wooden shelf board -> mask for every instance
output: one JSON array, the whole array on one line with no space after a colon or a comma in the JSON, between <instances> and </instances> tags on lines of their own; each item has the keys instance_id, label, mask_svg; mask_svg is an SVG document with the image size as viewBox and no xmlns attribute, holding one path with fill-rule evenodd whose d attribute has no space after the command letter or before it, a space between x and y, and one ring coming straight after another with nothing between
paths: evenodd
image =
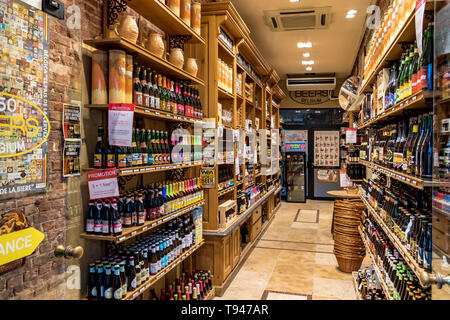
<instances>
[{"instance_id":1,"label":"wooden shelf board","mask_svg":"<svg viewBox=\"0 0 450 320\"><path fill-rule=\"evenodd\" d=\"M116 243L121 243L153 229L163 224L176 218L177 217L193 210L204 205L206 201L202 200L202 201L177 211L155 220L151 221L147 221L141 226L136 226L128 228L124 227L121 235L115 236L92 235L92 234L83 233L79 236L85 239L105 241L110 241Z\"/></svg>"},{"instance_id":2,"label":"wooden shelf board","mask_svg":"<svg viewBox=\"0 0 450 320\"><path fill-rule=\"evenodd\" d=\"M233 186L228 188L227 188L224 190L219 191L218 193L218 197L221 197L235 190L235 187Z\"/></svg>"},{"instance_id":3,"label":"wooden shelf board","mask_svg":"<svg viewBox=\"0 0 450 320\"><path fill-rule=\"evenodd\" d=\"M376 117L365 122L358 126L358 131L369 126L388 120L389 117L394 116L399 116L403 114L403 111L408 110L426 108L427 106L426 102L426 98L423 92L420 92L406 99L386 110L382 113Z\"/></svg>"},{"instance_id":4,"label":"wooden shelf board","mask_svg":"<svg viewBox=\"0 0 450 320\"><path fill-rule=\"evenodd\" d=\"M358 277L358 273L357 271L353 271L352 274L354 288L355 292L355 297L356 295L357 300L363 300L361 294L358 289L357 281Z\"/></svg>"},{"instance_id":5,"label":"wooden shelf board","mask_svg":"<svg viewBox=\"0 0 450 320\"><path fill-rule=\"evenodd\" d=\"M179 35L188 35L192 36L191 42L205 44L205 40L199 35L167 6L162 1L156 0L133 0L128 2L128 6L133 9L165 32L166 35L176 36Z\"/></svg>"},{"instance_id":6,"label":"wooden shelf board","mask_svg":"<svg viewBox=\"0 0 450 320\"><path fill-rule=\"evenodd\" d=\"M365 160L359 159L359 163L364 165L376 171L384 174L392 178L402 182L416 188L421 190L425 187L435 187L440 185L440 182L426 179L422 179L414 176L405 174L401 172L396 171L392 169L386 168L384 167Z\"/></svg>"},{"instance_id":7,"label":"wooden shelf board","mask_svg":"<svg viewBox=\"0 0 450 320\"><path fill-rule=\"evenodd\" d=\"M123 300L133 300L142 294L147 290L160 279L168 273L182 262L199 248L206 242L203 239L201 242L195 245L181 255L174 261L165 268L156 274L150 277L146 282L142 284L133 291L128 293Z\"/></svg>"},{"instance_id":8,"label":"wooden shelf board","mask_svg":"<svg viewBox=\"0 0 450 320\"><path fill-rule=\"evenodd\" d=\"M219 50L221 48L227 55L233 59L234 59L235 55L234 54L223 41L219 38L218 37L218 41L217 41L219 46Z\"/></svg>"},{"instance_id":9,"label":"wooden shelf board","mask_svg":"<svg viewBox=\"0 0 450 320\"><path fill-rule=\"evenodd\" d=\"M234 99L234 95L233 95L222 88L220 87L218 87L218 95L219 99L229 99L233 100Z\"/></svg>"},{"instance_id":10,"label":"wooden shelf board","mask_svg":"<svg viewBox=\"0 0 450 320\"><path fill-rule=\"evenodd\" d=\"M84 43L95 48L103 50L116 49L122 49L129 53L138 55L138 60L141 60L145 64L162 73L167 76L172 77L176 80L189 80L194 84L203 86L206 84L203 80L193 76L182 69L177 67L168 61L158 57L145 48L133 43L126 39L122 38L109 38L105 39L85 40ZM159 1L151 0L148 3Z\"/></svg>"},{"instance_id":11,"label":"wooden shelf board","mask_svg":"<svg viewBox=\"0 0 450 320\"><path fill-rule=\"evenodd\" d=\"M384 293L388 301L389 300L393 300L393 298L389 290L389 288L385 281L385 280L376 260L374 255L371 250L367 237L361 229L361 227L358 227L359 232L361 236L361 238L366 248L366 253L367 251L374 267L376 273L379 280Z\"/></svg>"},{"instance_id":12,"label":"wooden shelf board","mask_svg":"<svg viewBox=\"0 0 450 320\"><path fill-rule=\"evenodd\" d=\"M363 195L360 188L358 194L368 210L369 213L373 216L384 232L401 255L406 262L411 268L418 278L423 287L423 284L421 275L425 272L423 268L421 268L417 262L408 251L394 233L390 230L386 224L376 211L371 206Z\"/></svg>"},{"instance_id":13,"label":"wooden shelf board","mask_svg":"<svg viewBox=\"0 0 450 320\"><path fill-rule=\"evenodd\" d=\"M194 124L202 124L205 123L201 120L172 114L164 111L151 109L144 107L139 106L135 106L135 113L141 116L158 120L176 122L182 122ZM109 105L107 104L86 104L85 107L87 108L99 110L104 111L108 111Z\"/></svg>"}]
</instances>

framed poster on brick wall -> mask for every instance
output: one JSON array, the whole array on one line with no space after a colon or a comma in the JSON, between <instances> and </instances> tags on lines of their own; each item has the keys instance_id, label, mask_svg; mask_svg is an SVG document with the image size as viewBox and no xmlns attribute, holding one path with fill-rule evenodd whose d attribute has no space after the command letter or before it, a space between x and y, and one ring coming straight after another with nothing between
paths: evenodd
<instances>
[{"instance_id":1,"label":"framed poster on brick wall","mask_svg":"<svg viewBox=\"0 0 450 320\"><path fill-rule=\"evenodd\" d=\"M18 197L46 191L47 185L48 139L50 132L50 125L48 104L49 98L48 82L49 52L48 25L47 16L41 11L20 1L12 0L1 0L0 5L0 61L0 200Z\"/></svg>"}]
</instances>

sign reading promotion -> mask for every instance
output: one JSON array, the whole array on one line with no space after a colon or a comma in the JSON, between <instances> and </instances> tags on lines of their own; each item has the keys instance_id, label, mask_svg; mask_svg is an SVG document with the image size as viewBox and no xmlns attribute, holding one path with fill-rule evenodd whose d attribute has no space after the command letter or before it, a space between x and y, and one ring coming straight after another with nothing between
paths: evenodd
<instances>
[{"instance_id":1,"label":"sign reading promotion","mask_svg":"<svg viewBox=\"0 0 450 320\"><path fill-rule=\"evenodd\" d=\"M33 193L46 191L47 181L48 139L50 131L50 126L48 104L48 82L49 48L47 16L41 11L20 1L12 0L0 0L0 7L0 123L0 200L22 196Z\"/></svg>"}]
</instances>

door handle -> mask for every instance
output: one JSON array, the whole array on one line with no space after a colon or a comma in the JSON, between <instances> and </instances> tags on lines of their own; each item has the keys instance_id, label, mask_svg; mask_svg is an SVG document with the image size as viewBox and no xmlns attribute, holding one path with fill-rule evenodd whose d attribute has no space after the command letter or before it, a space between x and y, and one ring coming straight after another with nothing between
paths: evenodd
<instances>
[{"instance_id":1,"label":"door handle","mask_svg":"<svg viewBox=\"0 0 450 320\"><path fill-rule=\"evenodd\" d=\"M436 284L440 290L444 284L449 285L450 287L450 275L448 275L444 277L439 273L433 273L423 272L422 275L422 279L425 286Z\"/></svg>"},{"instance_id":2,"label":"door handle","mask_svg":"<svg viewBox=\"0 0 450 320\"><path fill-rule=\"evenodd\" d=\"M55 250L54 253L56 257L60 258L64 257L66 259L81 259L84 253L84 251L83 247L79 246L78 246L74 248L70 246L65 247L64 245L58 245Z\"/></svg>"}]
</instances>

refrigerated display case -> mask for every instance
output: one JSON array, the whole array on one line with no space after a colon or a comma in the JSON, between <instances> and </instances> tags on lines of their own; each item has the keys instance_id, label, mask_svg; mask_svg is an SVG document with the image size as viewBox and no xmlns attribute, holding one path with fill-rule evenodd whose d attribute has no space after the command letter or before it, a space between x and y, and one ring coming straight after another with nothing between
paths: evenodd
<instances>
[{"instance_id":1,"label":"refrigerated display case","mask_svg":"<svg viewBox=\"0 0 450 320\"><path fill-rule=\"evenodd\" d=\"M306 202L306 152L285 152L286 174L286 184L287 202L299 202L303 203Z\"/></svg>"}]
</instances>

